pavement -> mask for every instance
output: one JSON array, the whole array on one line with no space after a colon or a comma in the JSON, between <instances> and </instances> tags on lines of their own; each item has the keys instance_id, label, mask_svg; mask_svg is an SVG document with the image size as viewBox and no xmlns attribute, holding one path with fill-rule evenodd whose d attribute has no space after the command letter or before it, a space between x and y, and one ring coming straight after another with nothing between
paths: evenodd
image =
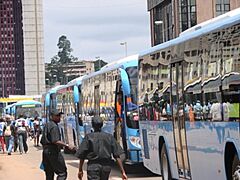
<instances>
[{"instance_id":1,"label":"pavement","mask_svg":"<svg viewBox=\"0 0 240 180\"><path fill-rule=\"evenodd\" d=\"M0 180L16 180L20 179L31 180L41 180L45 179L45 173L40 168L40 166L42 158L42 147L34 147L32 141L28 141L29 149L29 150L26 154L22 154L22 156L19 152L15 152L11 154L13 155L7 155L7 153L3 154L0 151ZM64 155L65 161L67 165L68 171L68 179L71 180L77 179L78 168L78 159L71 155ZM84 180L87 179L86 174L86 172L84 172Z\"/></svg>"},{"instance_id":2,"label":"pavement","mask_svg":"<svg viewBox=\"0 0 240 180\"><path fill-rule=\"evenodd\" d=\"M45 179L45 173L40 168L41 161L42 155L42 147L34 147L32 141L28 141L29 147L29 151L25 154L20 155L20 152L15 152L10 155L4 154L0 151L0 180L16 180L20 179L29 180L41 180ZM129 179L136 180L144 179L145 180L156 180L160 178L154 175L142 167L134 167L132 170L132 167L128 167L127 170ZM77 177L79 160L72 155L68 155L64 154L64 156L68 171L68 180L74 180L78 179ZM120 172L117 166L114 166L111 171L110 180L120 180L121 176ZM86 163L84 165L84 175L83 180L87 180Z\"/></svg>"}]
</instances>

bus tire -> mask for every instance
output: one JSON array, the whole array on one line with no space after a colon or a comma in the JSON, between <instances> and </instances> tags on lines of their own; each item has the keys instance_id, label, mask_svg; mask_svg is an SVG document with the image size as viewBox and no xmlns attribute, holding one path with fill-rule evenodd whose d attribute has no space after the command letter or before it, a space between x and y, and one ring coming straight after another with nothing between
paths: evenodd
<instances>
[{"instance_id":1,"label":"bus tire","mask_svg":"<svg viewBox=\"0 0 240 180\"><path fill-rule=\"evenodd\" d=\"M172 178L171 172L170 170L169 159L168 157L165 143L163 143L161 150L160 159L161 169L162 179L165 180L171 180Z\"/></svg>"},{"instance_id":2,"label":"bus tire","mask_svg":"<svg viewBox=\"0 0 240 180\"><path fill-rule=\"evenodd\" d=\"M235 154L233 159L232 166L232 179L235 180L240 180L240 168L239 159L237 155L238 154Z\"/></svg>"}]
</instances>

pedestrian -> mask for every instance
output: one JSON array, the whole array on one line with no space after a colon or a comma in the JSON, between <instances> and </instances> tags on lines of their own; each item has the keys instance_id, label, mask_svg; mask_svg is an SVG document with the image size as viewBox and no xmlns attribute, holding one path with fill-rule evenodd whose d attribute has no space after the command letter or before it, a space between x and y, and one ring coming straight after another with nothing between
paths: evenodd
<instances>
[{"instance_id":1,"label":"pedestrian","mask_svg":"<svg viewBox=\"0 0 240 180\"><path fill-rule=\"evenodd\" d=\"M26 154L28 150L27 139L27 135L29 131L27 122L23 117L23 115L19 115L19 117L16 121L15 125L17 134L18 143L20 154L23 154L23 150Z\"/></svg>"},{"instance_id":2,"label":"pedestrian","mask_svg":"<svg viewBox=\"0 0 240 180\"><path fill-rule=\"evenodd\" d=\"M76 147L72 147L65 143L61 141L60 131L58 125L60 121L62 112L60 112L56 109L51 111L51 116L50 121L46 123L43 130L42 137L40 142L43 146L42 161L43 168L45 172L46 178L46 180L53 180L54 178L54 172L58 175L57 179L60 180L65 180L67 177L67 170L65 162L60 150L61 150L62 147L67 148L67 150L74 151Z\"/></svg>"},{"instance_id":3,"label":"pedestrian","mask_svg":"<svg viewBox=\"0 0 240 180\"><path fill-rule=\"evenodd\" d=\"M1 148L3 152L3 155L5 151L5 147L4 134L4 130L6 127L6 125L3 118L0 118L0 140Z\"/></svg>"},{"instance_id":4,"label":"pedestrian","mask_svg":"<svg viewBox=\"0 0 240 180\"><path fill-rule=\"evenodd\" d=\"M37 146L38 148L39 144L39 139L41 131L39 120L39 119L40 118L36 117L35 116L33 124L34 136L33 135L34 141L34 146L36 147Z\"/></svg>"},{"instance_id":5,"label":"pedestrian","mask_svg":"<svg viewBox=\"0 0 240 180\"><path fill-rule=\"evenodd\" d=\"M4 129L4 138L6 145L6 149L8 153L8 155L11 155L13 146L14 138L14 126L12 125L11 118L9 115L6 115L5 118L7 124L5 128Z\"/></svg>"},{"instance_id":6,"label":"pedestrian","mask_svg":"<svg viewBox=\"0 0 240 180\"><path fill-rule=\"evenodd\" d=\"M122 175L122 179L127 179L127 176L124 170L120 156L123 152L122 148L118 145L114 137L110 134L104 132L100 132L103 125L102 119L99 117L93 117L92 122L92 126L94 130L95 131L91 133L86 135L81 144L76 154L79 159L80 159L79 168L78 179L82 180L83 174L83 169L82 169L84 162L85 159L89 159L88 160L87 174L88 180L108 180L109 178L110 173L112 164L112 156L115 158L120 168Z\"/></svg>"}]
</instances>

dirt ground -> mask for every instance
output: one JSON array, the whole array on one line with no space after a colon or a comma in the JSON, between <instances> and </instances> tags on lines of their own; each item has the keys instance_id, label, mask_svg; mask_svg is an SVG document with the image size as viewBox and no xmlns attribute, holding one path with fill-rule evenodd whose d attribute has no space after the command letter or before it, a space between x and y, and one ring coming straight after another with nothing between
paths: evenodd
<instances>
[{"instance_id":1,"label":"dirt ground","mask_svg":"<svg viewBox=\"0 0 240 180\"><path fill-rule=\"evenodd\" d=\"M42 153L42 147L34 147L32 141L28 141L29 146L29 150L27 154L22 154L21 156L19 152L12 153L12 155L3 154L0 151L0 180L22 180L20 179L29 180L45 180L45 173L40 168ZM132 166L127 166L127 171L128 179L135 180L156 180L161 177L154 175L141 166L132 168ZM64 154L64 158L67 166L68 172L68 180L77 180L78 167L79 161L77 158L72 155L68 155ZM111 171L110 180L121 180L121 175L119 170L117 166L113 166ZM84 170L84 180L87 180L86 163L85 163L83 168Z\"/></svg>"}]
</instances>

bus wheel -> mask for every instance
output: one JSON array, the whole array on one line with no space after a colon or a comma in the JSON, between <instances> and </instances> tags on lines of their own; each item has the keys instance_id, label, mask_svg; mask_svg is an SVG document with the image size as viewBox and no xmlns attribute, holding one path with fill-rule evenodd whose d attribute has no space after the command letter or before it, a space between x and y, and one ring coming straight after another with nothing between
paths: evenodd
<instances>
[{"instance_id":1,"label":"bus wheel","mask_svg":"<svg viewBox=\"0 0 240 180\"><path fill-rule=\"evenodd\" d=\"M162 179L165 180L171 180L172 178L170 168L169 161L166 149L166 147L165 142L162 146L161 153L161 157L160 155L161 161L160 160L161 165L161 169Z\"/></svg>"},{"instance_id":2,"label":"bus wheel","mask_svg":"<svg viewBox=\"0 0 240 180\"><path fill-rule=\"evenodd\" d=\"M232 165L232 179L235 180L240 180L240 167L239 160L237 154L235 154Z\"/></svg>"}]
</instances>

